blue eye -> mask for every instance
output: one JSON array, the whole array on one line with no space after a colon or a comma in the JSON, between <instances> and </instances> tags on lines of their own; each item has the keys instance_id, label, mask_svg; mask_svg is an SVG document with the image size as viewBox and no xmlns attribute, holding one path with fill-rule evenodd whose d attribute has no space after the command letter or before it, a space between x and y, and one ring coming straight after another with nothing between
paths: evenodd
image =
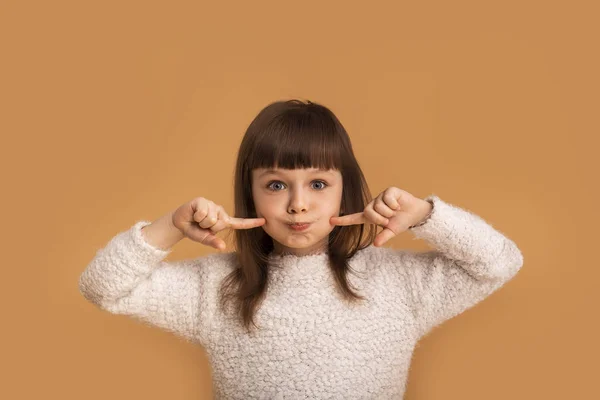
<instances>
[{"instance_id":1,"label":"blue eye","mask_svg":"<svg viewBox=\"0 0 600 400\"><path fill-rule=\"evenodd\" d=\"M315 183L319 183L323 184L322 190L323 189L328 185L324 182L322 181L314 181Z\"/></svg>"},{"instance_id":2,"label":"blue eye","mask_svg":"<svg viewBox=\"0 0 600 400\"><path fill-rule=\"evenodd\" d=\"M271 181L267 186L268 189L272 191L278 191L277 189L273 189L272 185L276 184L280 184L284 185L282 182L278 181ZM319 183L323 185L321 189L317 189L317 190L321 190L328 186L328 184L323 181L319 180L318 180L311 182L313 183Z\"/></svg>"},{"instance_id":3,"label":"blue eye","mask_svg":"<svg viewBox=\"0 0 600 400\"><path fill-rule=\"evenodd\" d=\"M274 191L278 191L274 189L270 186L273 184L281 184L281 182L275 181L272 182L267 185L267 187L268 189Z\"/></svg>"}]
</instances>

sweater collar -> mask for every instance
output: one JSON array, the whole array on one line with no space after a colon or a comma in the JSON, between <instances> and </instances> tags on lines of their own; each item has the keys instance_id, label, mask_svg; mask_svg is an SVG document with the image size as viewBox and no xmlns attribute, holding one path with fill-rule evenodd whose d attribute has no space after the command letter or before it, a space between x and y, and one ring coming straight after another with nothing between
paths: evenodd
<instances>
[{"instance_id":1,"label":"sweater collar","mask_svg":"<svg viewBox=\"0 0 600 400\"><path fill-rule=\"evenodd\" d=\"M330 270L329 265L329 255L327 251L324 252L316 253L299 256L292 254L269 254L269 264L272 268L270 269L274 275L283 276L300 276L321 275Z\"/></svg>"}]
</instances>

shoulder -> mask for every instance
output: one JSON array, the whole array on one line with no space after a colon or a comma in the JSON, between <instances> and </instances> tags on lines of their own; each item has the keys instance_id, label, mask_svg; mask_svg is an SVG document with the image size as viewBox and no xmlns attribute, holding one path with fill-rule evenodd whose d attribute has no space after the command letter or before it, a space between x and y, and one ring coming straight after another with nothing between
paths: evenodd
<instances>
[{"instance_id":1,"label":"shoulder","mask_svg":"<svg viewBox=\"0 0 600 400\"><path fill-rule=\"evenodd\" d=\"M383 269L392 273L399 273L404 276L407 271L433 263L434 258L438 255L436 251L419 251L411 249L398 249L386 247L377 247L371 244L367 247L358 251L352 259L355 264L360 265L364 265L364 271L371 271Z\"/></svg>"},{"instance_id":2,"label":"shoulder","mask_svg":"<svg viewBox=\"0 0 600 400\"><path fill-rule=\"evenodd\" d=\"M372 244L358 251L357 251L353 257L349 259L349 263L354 270L367 273L370 276L377 275L382 268L380 267L395 264L397 265L402 264L403 251L381 247L377 247Z\"/></svg>"},{"instance_id":3,"label":"shoulder","mask_svg":"<svg viewBox=\"0 0 600 400\"><path fill-rule=\"evenodd\" d=\"M402 249L397 249L382 247L377 247L372 244L363 249L359 250L351 260L354 260L364 262L368 264L377 264L377 265L389 263L397 263L407 256L409 251Z\"/></svg>"},{"instance_id":4,"label":"shoulder","mask_svg":"<svg viewBox=\"0 0 600 400\"><path fill-rule=\"evenodd\" d=\"M216 294L226 276L234 270L235 253L213 253L206 255L165 263L161 267L154 273L158 275L155 279L161 279L168 283L174 289L188 289L192 292L201 292L206 305L216 303Z\"/></svg>"},{"instance_id":5,"label":"shoulder","mask_svg":"<svg viewBox=\"0 0 600 400\"><path fill-rule=\"evenodd\" d=\"M195 258L194 261L196 264L206 267L216 267L214 266L225 267L229 266L233 269L234 265L237 258L236 252L227 252L225 253L213 253Z\"/></svg>"},{"instance_id":6,"label":"shoulder","mask_svg":"<svg viewBox=\"0 0 600 400\"><path fill-rule=\"evenodd\" d=\"M172 283L188 281L198 282L207 281L214 278L217 279L222 275L227 273L233 270L234 261L236 257L234 253L226 253L224 254L212 254L186 259L160 262L160 267L153 272L154 279L158 281L164 279Z\"/></svg>"},{"instance_id":7,"label":"shoulder","mask_svg":"<svg viewBox=\"0 0 600 400\"><path fill-rule=\"evenodd\" d=\"M237 256L235 252L229 252L225 253L214 253L188 260L192 265L192 267L196 268L200 274L207 278L214 278L218 279L223 277L231 272L235 269L237 261Z\"/></svg>"},{"instance_id":8,"label":"shoulder","mask_svg":"<svg viewBox=\"0 0 600 400\"><path fill-rule=\"evenodd\" d=\"M221 280L232 271L234 270L235 262L237 258L235 253L216 253L192 258L168 262L162 261L162 266L154 272L156 279L168 279L171 281L192 281L202 286Z\"/></svg>"}]
</instances>

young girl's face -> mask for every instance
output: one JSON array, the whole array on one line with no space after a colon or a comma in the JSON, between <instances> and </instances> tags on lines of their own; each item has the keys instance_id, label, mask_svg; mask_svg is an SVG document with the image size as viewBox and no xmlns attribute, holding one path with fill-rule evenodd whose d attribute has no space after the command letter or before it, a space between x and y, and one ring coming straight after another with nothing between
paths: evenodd
<instances>
[{"instance_id":1,"label":"young girl's face","mask_svg":"<svg viewBox=\"0 0 600 400\"><path fill-rule=\"evenodd\" d=\"M327 247L329 233L335 228L330 223L330 217L339 215L342 196L342 176L338 170L320 170L316 168L306 169L268 169L262 168L252 170L252 194L258 218L264 217L266 222L262 227L265 231L274 241L274 254L288 254L303 255L323 252ZM309 222L308 228L302 230L293 229L290 225L295 222Z\"/></svg>"}]
</instances>

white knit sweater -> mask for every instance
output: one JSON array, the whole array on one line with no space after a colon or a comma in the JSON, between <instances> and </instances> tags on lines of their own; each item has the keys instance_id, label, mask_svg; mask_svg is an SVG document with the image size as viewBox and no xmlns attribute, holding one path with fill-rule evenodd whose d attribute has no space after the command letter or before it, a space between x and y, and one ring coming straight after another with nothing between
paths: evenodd
<instances>
[{"instance_id":1,"label":"white knit sweater","mask_svg":"<svg viewBox=\"0 0 600 400\"><path fill-rule=\"evenodd\" d=\"M348 278L355 290L367 298L367 302L347 305L335 289L335 283L326 262L327 253L304 256L271 255L271 267L267 297L256 313L255 322L261 329L248 335L229 314L220 312L217 294L221 281L233 269L234 253L216 253L189 260L166 262L162 260L172 251L155 248L144 240L140 229L150 221L139 221L129 229L116 235L95 257L79 277L79 289L86 299L111 313L128 315L203 346L212 365L214 399L402 399L414 347L419 339L437 325L472 307L498 289L519 271L523 263L523 257L516 244L476 215L431 196L434 206L433 213L424 225L410 229L415 236L429 242L435 250L423 252L370 246L358 252L349 262L357 274L349 273Z\"/></svg>"}]
</instances>

